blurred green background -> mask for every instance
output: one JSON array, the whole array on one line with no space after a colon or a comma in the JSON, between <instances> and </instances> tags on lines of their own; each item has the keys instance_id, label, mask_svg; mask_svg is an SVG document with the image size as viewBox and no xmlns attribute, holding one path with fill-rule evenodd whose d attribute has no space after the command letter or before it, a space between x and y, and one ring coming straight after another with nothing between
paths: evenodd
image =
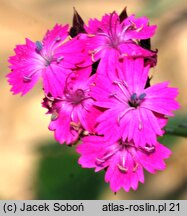
<instances>
[{"instance_id":1,"label":"blurred green background","mask_svg":"<svg viewBox=\"0 0 187 216\"><path fill-rule=\"evenodd\" d=\"M187 138L185 137L187 133L187 128L184 127L187 122L187 66L186 61L187 39L187 5L185 0L115 0L72 0L68 1L62 0L19 0L15 1L11 0L0 0L0 25L1 33L0 48L1 52L0 65L1 69L0 78L1 101L0 106L0 196L1 199L187 199ZM9 92L10 88L7 83L5 77L9 70L7 60L9 55L13 55L13 49L15 45L23 43L26 37L34 41L41 40L47 29L52 28L55 23L71 23L74 5L86 22L91 17L101 18L104 13L116 10L119 14L126 5L129 14L135 13L139 16L145 15L149 17L151 24L158 24L157 34L152 41L152 47L159 49L158 62L157 67L152 70L153 79L152 83L168 80L170 81L170 85L178 87L180 93L178 100L181 105L181 109L176 113L176 117L170 120L167 128L168 134L159 140L173 150L172 156L167 161L167 169L154 175L145 172L145 184L139 186L138 190L127 193L123 191L115 194L110 191L108 186L104 181L104 172L95 173L93 169L82 169L77 163L78 156L75 152L75 147L69 147L56 143L53 138L53 133L48 130L49 116L45 115L46 110L41 108L41 98L43 97L40 83L34 90L24 97L14 96Z\"/></svg>"}]
</instances>

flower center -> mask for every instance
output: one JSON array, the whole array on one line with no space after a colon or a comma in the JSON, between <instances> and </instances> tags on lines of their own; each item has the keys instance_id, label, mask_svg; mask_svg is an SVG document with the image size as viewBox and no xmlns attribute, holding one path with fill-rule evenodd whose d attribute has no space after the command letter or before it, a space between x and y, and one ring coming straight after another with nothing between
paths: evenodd
<instances>
[{"instance_id":1,"label":"flower center","mask_svg":"<svg viewBox=\"0 0 187 216\"><path fill-rule=\"evenodd\" d=\"M80 104L85 100L91 97L88 95L89 89L84 89L86 90L80 89L78 89L74 90L72 85L71 87L71 83L69 83L64 92L65 98L62 100L64 100L71 104L71 105L75 105L73 106Z\"/></svg>"},{"instance_id":2,"label":"flower center","mask_svg":"<svg viewBox=\"0 0 187 216\"><path fill-rule=\"evenodd\" d=\"M134 143L129 143L121 140L114 144L114 145L109 147L105 154L104 153L101 157L97 157L95 161L95 165L103 167L108 165L107 161L109 161L115 154L119 154L119 159L117 164L116 165L120 172L123 173L132 172L136 172L136 171L140 165L137 157L137 152L140 151L147 155L153 154L155 151L155 146L149 145L147 145L143 147L136 147Z\"/></svg>"},{"instance_id":3,"label":"flower center","mask_svg":"<svg viewBox=\"0 0 187 216\"><path fill-rule=\"evenodd\" d=\"M115 98L122 103L127 104L131 107L129 108L135 108L139 107L144 100L145 100L146 94L147 93L141 93L138 97L137 93L131 93L126 82L122 80L117 81L115 80L112 82L119 87L119 94L118 92L114 92L110 94L110 97L114 97Z\"/></svg>"},{"instance_id":4,"label":"flower center","mask_svg":"<svg viewBox=\"0 0 187 216\"><path fill-rule=\"evenodd\" d=\"M129 101L128 102L129 106L132 107L137 108L139 105L140 107L140 105L144 99L146 95L145 93L140 94L139 97L138 97L136 93L133 93L131 96Z\"/></svg>"},{"instance_id":5,"label":"flower center","mask_svg":"<svg viewBox=\"0 0 187 216\"><path fill-rule=\"evenodd\" d=\"M46 66L46 67L50 65L53 60L53 56L49 50L49 52L45 52L43 49L43 45L40 41L36 41L35 46L36 44L36 51L44 60L44 66Z\"/></svg>"},{"instance_id":6,"label":"flower center","mask_svg":"<svg viewBox=\"0 0 187 216\"><path fill-rule=\"evenodd\" d=\"M77 89L74 93L71 98L73 104L78 104L82 102L85 98L85 92L81 89Z\"/></svg>"}]
</instances>

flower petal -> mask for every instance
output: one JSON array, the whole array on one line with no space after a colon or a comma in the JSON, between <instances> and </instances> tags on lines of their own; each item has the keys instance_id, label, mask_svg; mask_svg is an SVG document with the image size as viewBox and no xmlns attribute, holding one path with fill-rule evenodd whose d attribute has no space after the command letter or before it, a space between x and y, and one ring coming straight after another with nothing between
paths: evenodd
<instances>
[{"instance_id":1,"label":"flower petal","mask_svg":"<svg viewBox=\"0 0 187 216\"><path fill-rule=\"evenodd\" d=\"M174 100L175 98L178 94L178 89L176 88L169 88L168 86L168 82L164 82L162 83L156 84L148 88L144 91L146 94L146 99L142 104L141 106L151 110L158 113L170 116L173 116L172 110L176 110L179 108L179 104Z\"/></svg>"}]
</instances>

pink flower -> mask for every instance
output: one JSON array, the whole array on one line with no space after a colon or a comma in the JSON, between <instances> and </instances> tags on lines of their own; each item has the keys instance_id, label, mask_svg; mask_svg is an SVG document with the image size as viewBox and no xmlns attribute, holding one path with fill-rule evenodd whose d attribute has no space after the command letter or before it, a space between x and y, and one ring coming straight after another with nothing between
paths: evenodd
<instances>
[{"instance_id":1,"label":"pink flower","mask_svg":"<svg viewBox=\"0 0 187 216\"><path fill-rule=\"evenodd\" d=\"M44 100L43 105L44 107L48 108L49 112L47 113L52 114L51 121L49 128L50 130L54 131L56 140L62 144L66 141L66 144L71 144L77 141L79 137L83 132L90 133L94 132L95 126L95 120L101 112L92 105L94 101L90 95L90 85L92 85L93 76L89 77L91 72L91 68L84 68L72 73L67 76L65 84L63 91L63 94L56 98L50 97L47 96Z\"/></svg>"},{"instance_id":2,"label":"pink flower","mask_svg":"<svg viewBox=\"0 0 187 216\"><path fill-rule=\"evenodd\" d=\"M101 59L99 66L99 71L103 72L107 68L111 70L115 67L110 67L113 63L123 59L125 56L138 57L150 57L149 63L154 66L156 62L156 53L150 50L144 49L139 45L140 40L145 39L150 39L154 34L157 26L149 26L147 17L137 18L133 15L128 17L121 22L119 17L117 13L113 12L113 13L104 15L101 21L94 19L90 19L88 26L85 26L85 30L87 31L88 35L88 43L87 45L93 61L98 61L96 60Z\"/></svg>"},{"instance_id":3,"label":"pink flower","mask_svg":"<svg viewBox=\"0 0 187 216\"><path fill-rule=\"evenodd\" d=\"M138 186L138 182L144 183L144 179L143 168L149 172L154 174L158 170L164 170L165 166L164 159L168 158L171 153L169 149L158 143L154 145L147 145L143 147L138 147L132 142L125 142L121 140L115 142L107 141L104 137L94 136L87 136L89 137L84 137L81 144L77 146L77 152L81 154L78 163L84 168L95 168L95 172L105 169L106 171L105 177L105 181L110 183L110 187L113 192L117 192L121 188L128 192L131 188L136 190Z\"/></svg>"},{"instance_id":4,"label":"pink flower","mask_svg":"<svg viewBox=\"0 0 187 216\"><path fill-rule=\"evenodd\" d=\"M162 136L164 131L162 129L166 124L166 116L171 116L173 115L172 111L178 109L180 105L174 100L178 93L177 88L168 88L168 82L165 82L151 86L152 87L145 88L146 82L148 78L149 66L144 67L144 58L139 58L135 59L127 58L124 62L123 68L112 75L113 79L106 78L108 76L98 75L96 80L95 85L92 89L92 97L96 100L95 105L107 109L104 113L99 116L97 120L99 124L96 130L98 134L103 135L109 139L116 140L120 139L122 137L123 141L131 142L132 140L136 145L145 146L147 143L152 144L156 144L157 135Z\"/></svg>"},{"instance_id":5,"label":"pink flower","mask_svg":"<svg viewBox=\"0 0 187 216\"><path fill-rule=\"evenodd\" d=\"M71 72L70 69L74 68L79 64L81 64L84 60L84 54L82 53L83 47L81 42L76 38L69 41L65 42L68 36L68 25L63 26L56 24L53 29L47 32L42 42L38 41L35 43L26 38L26 45L20 45L16 46L15 51L16 55L9 58L10 68L12 72L7 75L10 85L12 85L11 91L15 94L21 93L23 95L27 93L36 83L41 76L42 78L44 89L46 94L51 93L55 97L61 95L65 80L67 74Z\"/></svg>"}]
</instances>

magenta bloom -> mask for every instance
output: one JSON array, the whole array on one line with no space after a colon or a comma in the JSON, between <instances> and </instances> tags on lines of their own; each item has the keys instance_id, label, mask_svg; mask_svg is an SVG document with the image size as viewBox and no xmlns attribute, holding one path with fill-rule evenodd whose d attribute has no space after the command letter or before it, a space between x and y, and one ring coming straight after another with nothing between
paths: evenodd
<instances>
[{"instance_id":1,"label":"magenta bloom","mask_svg":"<svg viewBox=\"0 0 187 216\"><path fill-rule=\"evenodd\" d=\"M85 26L85 30L87 31L89 40L88 41L88 45L89 51L92 56L93 61L98 61L96 60L101 59L99 67L99 71L106 67L111 70L114 68L114 63L119 61L117 60L122 60L125 56L138 57L142 56L147 57L154 56L153 62L155 62L154 58L156 58L156 52L144 49L139 45L139 40L143 39L147 39L151 38L154 34L157 26L149 26L147 17L137 18L133 15L128 17L121 22L119 17L117 13L113 12L113 13L104 15L101 21L94 19L90 19L88 26Z\"/></svg>"},{"instance_id":2,"label":"magenta bloom","mask_svg":"<svg viewBox=\"0 0 187 216\"><path fill-rule=\"evenodd\" d=\"M58 98L46 97L44 100L43 106L49 109L48 113L52 113L51 122L48 129L54 131L56 140L62 144L66 142L66 144L71 144L76 142L82 132L86 130L86 133L90 133L94 132L95 122L96 124L95 120L101 112L92 106L94 101L90 95L90 86L92 83L93 76L89 77L91 72L91 68L85 68L72 73L67 76L62 96L61 94Z\"/></svg>"},{"instance_id":3,"label":"magenta bloom","mask_svg":"<svg viewBox=\"0 0 187 216\"><path fill-rule=\"evenodd\" d=\"M132 142L125 142L120 140L115 142L108 141L103 138L105 137L93 136L89 136L84 138L83 139L82 144L77 146L77 152L81 154L78 163L84 168L95 168L95 172L102 170L106 168L105 181L110 183L110 187L113 192L117 192L121 188L128 192L131 188L135 190L137 189L139 181L144 183L144 179L143 168L149 172L154 174L158 170L164 170L165 166L164 159L168 158L171 153L170 150L159 143L156 143L156 145L147 145L143 147L138 147Z\"/></svg>"},{"instance_id":4,"label":"magenta bloom","mask_svg":"<svg viewBox=\"0 0 187 216\"><path fill-rule=\"evenodd\" d=\"M44 96L42 104L51 118L48 128L53 131L55 140L61 144L72 145L81 141L76 150L80 155L78 162L83 168L92 168L97 172L101 170L105 171L105 182L109 183L111 189L114 193L123 188L127 193L130 189L137 190L139 182L144 183L144 170L154 174L159 170L164 170L166 166L165 161L171 154L170 150L157 141L158 137L163 135L169 116L173 116L173 112L179 108L176 98L178 94L178 89L169 87L167 82L151 85L149 73L150 68L155 66L157 62L157 50L151 50L151 39L154 35L157 27L153 25L149 25L149 21L146 17L136 18L135 15L128 16L125 8L119 16L116 12L104 15L101 20L90 19L87 26L75 9L71 28L57 24L52 29L47 31L43 40L34 42L27 39L24 45L17 45L15 49L15 55L9 58L9 67L11 71L7 76L13 94L19 94L24 95L30 91L41 78L43 84Z\"/></svg>"},{"instance_id":5,"label":"magenta bloom","mask_svg":"<svg viewBox=\"0 0 187 216\"><path fill-rule=\"evenodd\" d=\"M107 109L98 119L99 124L96 130L99 134L115 141L122 137L123 141L133 142L138 146L145 146L147 142L151 145L156 144L157 135L162 136L164 131L162 129L167 122L165 116L173 116L172 111L178 109L180 105L174 100L178 93L177 88L168 88L168 82L165 82L151 86L152 87L145 88L146 82L148 78L149 66L144 67L144 60L140 58L135 59L127 58L124 62L122 70L118 70L113 76L112 80L102 75L97 75L96 85L92 89L92 96L96 99L95 105Z\"/></svg>"},{"instance_id":6,"label":"magenta bloom","mask_svg":"<svg viewBox=\"0 0 187 216\"><path fill-rule=\"evenodd\" d=\"M44 89L46 94L51 93L55 97L61 95L65 80L67 74L71 72L70 68L71 69L82 63L84 59L84 55L82 52L83 48L81 42L75 38L67 42L63 42L68 38L68 25L63 26L56 24L53 29L47 32L42 42L38 41L35 43L26 38L26 44L16 46L15 51L16 55L9 58L10 68L12 72L7 75L10 85L12 85L11 91L15 94L21 93L23 95L27 93L36 83L41 76L42 78Z\"/></svg>"}]
</instances>

